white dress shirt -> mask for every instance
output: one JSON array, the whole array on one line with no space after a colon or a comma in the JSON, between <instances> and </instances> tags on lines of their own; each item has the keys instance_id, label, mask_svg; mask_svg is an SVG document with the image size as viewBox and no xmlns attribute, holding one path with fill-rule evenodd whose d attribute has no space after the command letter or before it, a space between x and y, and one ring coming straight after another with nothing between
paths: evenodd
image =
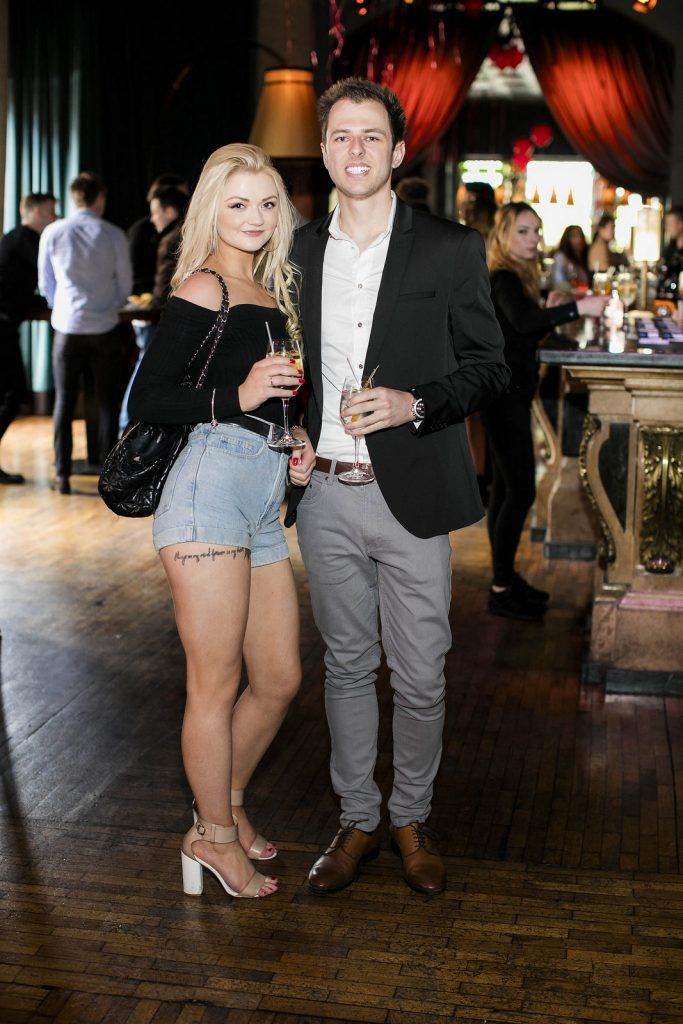
<instances>
[{"instance_id":1,"label":"white dress shirt","mask_svg":"<svg viewBox=\"0 0 683 1024\"><path fill-rule=\"evenodd\" d=\"M392 202L387 224L383 232L362 252L354 241L339 228L339 206L335 209L329 228L329 237L324 256L322 294L321 355L323 378L323 400L322 429L316 453L322 457L350 463L354 456L354 439L345 432L340 419L340 393L344 381L353 371L358 379L368 376L374 368L364 366L378 294L387 254L396 208L396 196L392 191ZM360 440L360 460L370 462L365 439Z\"/></svg>"},{"instance_id":2,"label":"white dress shirt","mask_svg":"<svg viewBox=\"0 0 683 1024\"><path fill-rule=\"evenodd\" d=\"M39 289L52 309L51 324L57 330L66 334L105 334L118 324L118 314L132 288L132 272L127 238L123 231L88 209L80 209L72 216L49 225L41 235L38 261Z\"/></svg>"}]
</instances>

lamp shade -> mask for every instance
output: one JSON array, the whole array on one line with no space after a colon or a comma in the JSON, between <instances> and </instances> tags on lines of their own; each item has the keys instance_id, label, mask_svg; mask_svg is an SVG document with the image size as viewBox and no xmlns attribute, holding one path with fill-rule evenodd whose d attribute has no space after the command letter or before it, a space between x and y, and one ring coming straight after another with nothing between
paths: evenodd
<instances>
[{"instance_id":1,"label":"lamp shade","mask_svg":"<svg viewBox=\"0 0 683 1024\"><path fill-rule=\"evenodd\" d=\"M644 206L637 212L637 221L633 235L633 257L636 262L644 262L655 263L660 259L661 223L661 211L655 207Z\"/></svg>"},{"instance_id":2,"label":"lamp shade","mask_svg":"<svg viewBox=\"0 0 683 1024\"><path fill-rule=\"evenodd\" d=\"M272 157L284 159L321 159L320 145L321 137L316 114L316 98L311 70L293 68L268 69L264 75L264 82L249 140L251 144L258 145Z\"/></svg>"}]
</instances>

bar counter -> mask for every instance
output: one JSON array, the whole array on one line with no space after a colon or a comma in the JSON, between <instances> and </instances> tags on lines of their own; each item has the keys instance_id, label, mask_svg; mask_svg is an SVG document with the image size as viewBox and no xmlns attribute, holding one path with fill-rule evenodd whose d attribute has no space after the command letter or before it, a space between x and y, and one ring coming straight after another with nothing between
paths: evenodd
<instances>
[{"instance_id":1,"label":"bar counter","mask_svg":"<svg viewBox=\"0 0 683 1024\"><path fill-rule=\"evenodd\" d=\"M589 652L584 667L584 680L604 683L608 693L683 693L683 328L638 316L627 335L613 326L603 341L592 338L590 329L577 337L570 348L555 347L538 352L541 364L560 366L569 386L588 390L588 403L578 455L578 472L596 532L598 555L596 563Z\"/></svg>"}]
</instances>

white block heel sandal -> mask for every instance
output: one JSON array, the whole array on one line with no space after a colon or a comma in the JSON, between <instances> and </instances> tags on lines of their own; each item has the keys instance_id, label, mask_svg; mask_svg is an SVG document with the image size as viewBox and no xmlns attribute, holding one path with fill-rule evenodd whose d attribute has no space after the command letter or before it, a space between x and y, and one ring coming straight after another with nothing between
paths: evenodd
<instances>
[{"instance_id":1,"label":"white block heel sandal","mask_svg":"<svg viewBox=\"0 0 683 1024\"><path fill-rule=\"evenodd\" d=\"M218 870L197 856L193 850L193 844L203 840L220 846L238 842L238 826L223 826L207 822L198 817L195 822L183 839L181 854L183 889L186 895L201 895L203 891L203 869L210 871L217 879L228 894L236 898L260 898L259 890L271 880L256 870L248 883L240 892L235 891L226 881Z\"/></svg>"}]
</instances>

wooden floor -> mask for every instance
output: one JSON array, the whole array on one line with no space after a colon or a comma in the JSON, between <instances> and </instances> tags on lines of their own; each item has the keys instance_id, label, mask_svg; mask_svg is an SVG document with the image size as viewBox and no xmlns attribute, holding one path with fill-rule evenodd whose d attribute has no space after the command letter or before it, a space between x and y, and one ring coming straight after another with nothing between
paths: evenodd
<instances>
[{"instance_id":1,"label":"wooden floor","mask_svg":"<svg viewBox=\"0 0 683 1024\"><path fill-rule=\"evenodd\" d=\"M579 683L591 565L542 561L540 547L524 542L521 568L553 592L545 626L492 619L486 614L487 544L481 524L454 536L453 649L448 659L448 717L432 822L448 859L449 889L431 902L406 889L388 846L351 889L327 898L310 896L305 883L308 866L335 830L337 812L327 775L328 742L322 702L322 647L314 627L295 535L289 536L302 605L304 688L251 787L251 803L260 829L278 842L281 894L264 901L229 901L211 879L203 898L182 896L178 841L190 821L190 799L179 760L179 731L183 702L183 663L163 574L150 544L150 523L116 520L97 499L95 477L76 477L70 498L50 493L50 421L29 418L14 424L2 445L2 466L26 473L28 486L0 488L0 560L2 836L0 858L0 1024L128 1022L132 1024L339 1024L343 1022L557 1024L683 1024L683 884L679 873L683 815L683 701L675 698L610 697ZM378 774L386 794L390 777L390 691L381 678L383 717Z\"/></svg>"}]
</instances>

